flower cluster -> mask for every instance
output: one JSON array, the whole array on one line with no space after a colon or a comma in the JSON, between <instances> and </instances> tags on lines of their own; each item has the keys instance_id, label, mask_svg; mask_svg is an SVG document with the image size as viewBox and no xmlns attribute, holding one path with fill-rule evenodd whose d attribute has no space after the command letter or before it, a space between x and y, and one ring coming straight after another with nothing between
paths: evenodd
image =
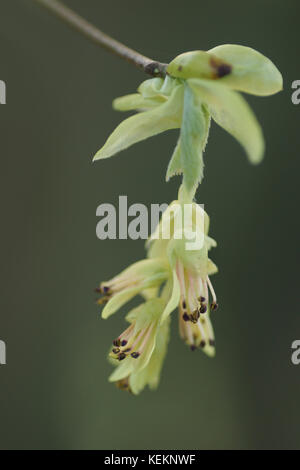
<instances>
[{"instance_id":1,"label":"flower cluster","mask_svg":"<svg viewBox=\"0 0 300 470\"><path fill-rule=\"evenodd\" d=\"M193 202L190 206L178 200L172 202L164 213L156 230L147 242L147 258L134 264L109 281L102 282L97 290L101 295L97 303L106 305L101 313L103 318L107 318L123 306L137 294L144 298L142 303L127 314L126 319L130 325L113 341L109 356L112 363L117 366L110 378L120 388L137 394L148 384L152 389L157 386L161 369L166 352L169 335L170 314L178 307L179 317L179 331L182 338L192 351L200 347L208 356L214 356L215 352L214 334L210 319L210 312L217 309L217 299L209 276L217 272L216 266L208 257L209 249L217 245L215 241L208 236L209 219L202 207ZM196 250L188 250L186 245L196 240L200 243Z\"/></svg>"},{"instance_id":2,"label":"flower cluster","mask_svg":"<svg viewBox=\"0 0 300 470\"><path fill-rule=\"evenodd\" d=\"M138 294L143 299L142 303L127 314L126 319L129 325L113 342L109 356L111 361L116 367L109 380L116 383L118 387L138 394L147 384L151 389L157 386L169 338L170 314L177 308L179 313L179 332L184 341L192 350L199 348L210 357L215 355L215 342L210 313L218 308L216 295L210 277L217 272L217 267L209 257L209 251L217 244L209 235L209 218L203 208L194 202L196 190L203 177L203 154L209 134L211 118L240 142L252 164L260 162L264 153L264 141L261 128L254 114L239 92L244 92L260 96L267 96L282 90L282 77L275 65L267 58L253 49L237 45L222 45L207 51L193 51L179 55L167 66L165 78L155 78L147 80L140 85L138 92L116 99L113 104L115 109L122 111L136 110L136 114L126 119L118 126L95 156L94 160L108 158L133 144L170 129L180 128L178 141L168 166L166 180L175 175L182 175L183 179L178 195L178 200L172 202L164 213L155 231L146 244L147 258L134 264L109 281L101 283L97 290L101 295L98 304L106 303L101 316L106 319Z\"/></svg>"}]
</instances>

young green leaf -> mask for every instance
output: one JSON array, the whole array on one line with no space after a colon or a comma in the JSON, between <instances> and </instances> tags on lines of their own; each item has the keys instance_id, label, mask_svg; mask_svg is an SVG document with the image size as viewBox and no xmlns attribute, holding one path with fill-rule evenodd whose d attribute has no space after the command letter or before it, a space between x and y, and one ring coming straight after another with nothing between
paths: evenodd
<instances>
[{"instance_id":1,"label":"young green leaf","mask_svg":"<svg viewBox=\"0 0 300 470\"><path fill-rule=\"evenodd\" d=\"M267 96L278 92L282 90L282 75L272 61L257 51L251 48L239 45L226 44L215 47L208 52L231 64L232 68L232 72L220 79L222 84L237 90L257 95Z\"/></svg>"},{"instance_id":2,"label":"young green leaf","mask_svg":"<svg viewBox=\"0 0 300 470\"><path fill-rule=\"evenodd\" d=\"M182 106L183 86L179 84L173 91L168 101L155 108L130 117L122 122L113 132L107 140L103 147L94 155L94 160L105 159L121 151L138 142L167 130L180 127L181 123Z\"/></svg>"},{"instance_id":3,"label":"young green leaf","mask_svg":"<svg viewBox=\"0 0 300 470\"><path fill-rule=\"evenodd\" d=\"M245 150L251 163L258 163L262 160L264 151L264 141L261 128L254 114L249 106L242 96L220 84L208 80L196 79L189 79L188 84L197 94L199 98L206 102L209 112L214 120L241 143Z\"/></svg>"},{"instance_id":4,"label":"young green leaf","mask_svg":"<svg viewBox=\"0 0 300 470\"><path fill-rule=\"evenodd\" d=\"M180 136L171 158L169 162L169 163L166 175L166 181L169 181L170 178L175 175L179 175L182 173L181 154L181 149Z\"/></svg>"},{"instance_id":5,"label":"young green leaf","mask_svg":"<svg viewBox=\"0 0 300 470\"><path fill-rule=\"evenodd\" d=\"M166 102L167 98L162 96L155 97L151 98L144 98L140 93L134 93L136 94L131 94L121 97L114 99L113 104L113 109L120 111L126 111L146 109L150 109L160 105L165 102Z\"/></svg>"}]
</instances>

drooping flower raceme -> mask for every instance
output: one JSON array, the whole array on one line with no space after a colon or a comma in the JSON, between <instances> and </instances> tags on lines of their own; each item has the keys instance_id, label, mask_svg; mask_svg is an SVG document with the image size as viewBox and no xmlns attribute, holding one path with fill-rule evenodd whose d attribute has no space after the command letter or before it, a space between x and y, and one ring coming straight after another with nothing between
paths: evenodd
<instances>
[{"instance_id":1,"label":"drooping flower raceme","mask_svg":"<svg viewBox=\"0 0 300 470\"><path fill-rule=\"evenodd\" d=\"M113 132L104 145L95 155L94 160L108 158L142 140L171 129L180 129L178 140L167 169L166 181L175 175L182 175L183 179L178 195L178 200L172 202L163 215L156 229L146 244L147 259L137 262L109 281L101 283L97 291L103 295L97 303L106 303L102 313L102 318L107 318L136 296L142 297L143 303L129 312L126 317L129 326L114 341L109 355L111 361L116 367L109 379L119 387L137 394L148 384L151 389L157 386L169 339L169 326L172 312L178 308L179 316L179 334L192 350L199 348L210 357L215 355L215 338L210 316L218 306L215 292L210 277L217 272L217 267L208 256L210 249L216 246L216 242L208 236L209 218L203 208L194 202L196 190L203 177L203 154L208 138L211 118L241 143L251 163L259 163L263 157L265 144L261 128L254 114L239 91L260 96L272 95L282 89L282 76L274 64L262 54L250 48L237 45L222 45L207 51L193 51L179 55L166 67L166 78L154 78L144 81L139 87L137 92L114 100L113 107L121 111L138 111L135 115L124 120Z\"/></svg>"},{"instance_id":2,"label":"drooping flower raceme","mask_svg":"<svg viewBox=\"0 0 300 470\"><path fill-rule=\"evenodd\" d=\"M208 257L208 252L211 247L216 246L216 242L208 236L209 222L208 216L201 207L194 203L191 208L178 200L172 202L163 215L157 228L147 243L147 259L137 262L109 281L103 282L97 290L103 295L97 303L106 303L102 313L102 318L107 318L121 308L134 296L139 295L144 299L143 303L129 312L126 318L130 325L113 341L109 356L111 361L116 367L109 380L122 389L137 394L147 385L152 389L158 385L160 373L167 348L169 333L170 314L177 308L179 313L179 331L182 338L192 349L201 348L209 357L215 354L213 329L210 320L210 311L217 308L216 297L209 276L217 272L217 268ZM197 250L186 250L186 244L192 243L194 239L202 240ZM209 289L212 295L210 300Z\"/></svg>"},{"instance_id":3,"label":"drooping flower raceme","mask_svg":"<svg viewBox=\"0 0 300 470\"><path fill-rule=\"evenodd\" d=\"M172 272L172 286L170 298L162 316L162 322L178 305L179 311L179 327L180 333L185 342L190 345L192 350L199 346L210 356L214 356L214 335L210 320L210 311L218 308L216 295L209 276L217 272L217 266L208 258L208 253L211 248L216 246L216 241L208 236L209 224L209 217L202 208L195 203L191 204L190 218L184 218L184 211L188 209L178 201L174 201L163 215L157 231L152 236L149 241L149 256L166 255ZM199 235L201 231L203 236L199 248L191 250L187 249L188 244ZM165 225L170 225L171 229L170 240L166 242L161 238ZM177 219L184 219L180 224Z\"/></svg>"}]
</instances>

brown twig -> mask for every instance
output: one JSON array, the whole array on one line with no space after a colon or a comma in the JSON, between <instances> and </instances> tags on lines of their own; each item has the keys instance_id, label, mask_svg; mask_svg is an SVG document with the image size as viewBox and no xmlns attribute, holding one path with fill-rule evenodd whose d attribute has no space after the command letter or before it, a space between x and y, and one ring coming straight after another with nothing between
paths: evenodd
<instances>
[{"instance_id":1,"label":"brown twig","mask_svg":"<svg viewBox=\"0 0 300 470\"><path fill-rule=\"evenodd\" d=\"M166 67L167 65L151 59L129 48L123 44L104 33L58 0L33 0L45 7L59 18L89 39L98 45L124 59L146 73L152 76L157 76L164 77L166 74Z\"/></svg>"}]
</instances>

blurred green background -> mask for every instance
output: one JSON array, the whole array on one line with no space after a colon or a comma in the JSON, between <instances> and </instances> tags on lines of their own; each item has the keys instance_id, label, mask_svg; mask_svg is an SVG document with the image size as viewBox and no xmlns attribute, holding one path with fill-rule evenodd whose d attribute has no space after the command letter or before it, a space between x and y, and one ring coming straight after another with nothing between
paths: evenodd
<instances>
[{"instance_id":1,"label":"blurred green background","mask_svg":"<svg viewBox=\"0 0 300 470\"><path fill-rule=\"evenodd\" d=\"M0 8L0 78L7 83L7 105L0 107L1 184L1 285L0 338L7 343L7 366L0 366L0 448L12 449L211 449L300 448L300 412L299 407L300 367L291 364L291 342L300 338L299 308L297 303L299 222L298 218L299 128L300 108L291 103L291 81L300 79L299 58L299 3L291 0L213 1L171 1L71 0L64 2L108 33L148 56L167 62L181 52L196 49L208 49L221 43L236 43L251 46L272 59L284 75L284 92L268 98L246 96L263 126L267 147L264 163L255 168L249 165L241 147L225 132L213 124L205 156L205 178L197 197L211 216L211 235L219 241L212 257L219 267L219 274L213 278L220 306L213 319L217 342L217 355L213 361L199 352L192 353L179 339L175 312L172 324L172 337L159 388L156 392L145 391L137 397L121 392L106 381L111 369L105 358L112 339L123 330L125 310L107 321L101 321L93 290L100 280L108 279L127 265L144 256L143 240L100 241L96 237L96 207L103 202L118 203L118 195L127 195L129 204L140 202L147 204L169 202L176 197L179 178L165 184L165 171L178 134L174 131L143 142L108 160L92 164L91 157L125 115L112 111L111 102L114 97L133 92L145 76L133 67L92 44L30 0L2 0Z\"/></svg>"}]
</instances>

